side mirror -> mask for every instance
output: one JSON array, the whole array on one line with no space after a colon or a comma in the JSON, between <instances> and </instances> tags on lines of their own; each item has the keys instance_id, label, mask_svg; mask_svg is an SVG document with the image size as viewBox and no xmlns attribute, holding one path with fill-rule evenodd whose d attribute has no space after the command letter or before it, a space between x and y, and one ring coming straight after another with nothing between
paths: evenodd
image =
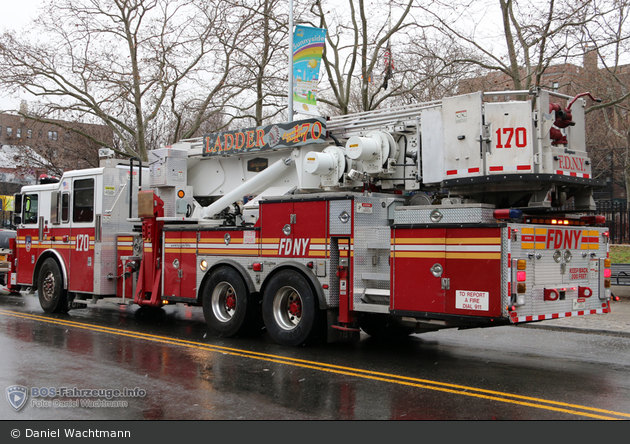
<instances>
[{"instance_id":1,"label":"side mirror","mask_svg":"<svg viewBox=\"0 0 630 444\"><path fill-rule=\"evenodd\" d=\"M14 195L14 204L13 225L16 226L16 227L22 223L21 212L22 214L22 201L23 195L18 193Z\"/></svg>"}]
</instances>

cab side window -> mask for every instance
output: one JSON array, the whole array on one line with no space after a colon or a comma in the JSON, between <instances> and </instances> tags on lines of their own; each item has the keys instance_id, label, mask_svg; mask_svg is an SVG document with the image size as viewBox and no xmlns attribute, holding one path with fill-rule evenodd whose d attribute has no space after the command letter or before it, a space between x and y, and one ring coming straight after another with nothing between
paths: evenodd
<instances>
[{"instance_id":1,"label":"cab side window","mask_svg":"<svg viewBox=\"0 0 630 444\"><path fill-rule=\"evenodd\" d=\"M69 221L69 193L63 193L61 197L61 221L65 223Z\"/></svg>"},{"instance_id":2,"label":"cab side window","mask_svg":"<svg viewBox=\"0 0 630 444\"><path fill-rule=\"evenodd\" d=\"M38 194L28 194L24 196L23 210L24 208L24 217L23 219L25 224L38 224Z\"/></svg>"},{"instance_id":3,"label":"cab side window","mask_svg":"<svg viewBox=\"0 0 630 444\"><path fill-rule=\"evenodd\" d=\"M72 220L74 222L92 222L94 213L94 179L82 179L74 181L73 191ZM62 221L63 219L63 209L62 211Z\"/></svg>"}]
</instances>

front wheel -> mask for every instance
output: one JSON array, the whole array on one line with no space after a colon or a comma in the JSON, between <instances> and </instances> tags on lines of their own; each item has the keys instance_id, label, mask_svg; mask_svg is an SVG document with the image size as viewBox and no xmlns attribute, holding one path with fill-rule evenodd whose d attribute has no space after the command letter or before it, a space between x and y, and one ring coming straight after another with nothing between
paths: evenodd
<instances>
[{"instance_id":1,"label":"front wheel","mask_svg":"<svg viewBox=\"0 0 630 444\"><path fill-rule=\"evenodd\" d=\"M38 295L41 307L46 313L68 312L67 293L63 287L62 276L57 262L53 258L48 258L42 265L39 273L38 284Z\"/></svg>"},{"instance_id":2,"label":"front wheel","mask_svg":"<svg viewBox=\"0 0 630 444\"><path fill-rule=\"evenodd\" d=\"M281 345L296 346L314 342L320 338L324 329L322 314L315 295L310 285L301 274L293 270L282 270L272 277L263 294L263 317L266 329L272 338Z\"/></svg>"},{"instance_id":3,"label":"front wheel","mask_svg":"<svg viewBox=\"0 0 630 444\"><path fill-rule=\"evenodd\" d=\"M208 326L213 333L222 337L231 337L248 334L260 329L259 305L254 297L248 291L245 283L237 271L229 267L222 267L212 272L204 287L202 294L202 299L204 317Z\"/></svg>"}]
</instances>

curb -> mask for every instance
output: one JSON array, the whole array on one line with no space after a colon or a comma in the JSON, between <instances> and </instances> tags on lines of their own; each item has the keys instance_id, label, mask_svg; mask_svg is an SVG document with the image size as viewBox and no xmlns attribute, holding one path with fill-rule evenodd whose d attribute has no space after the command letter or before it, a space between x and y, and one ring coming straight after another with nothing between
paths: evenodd
<instances>
[{"instance_id":1,"label":"curb","mask_svg":"<svg viewBox=\"0 0 630 444\"><path fill-rule=\"evenodd\" d=\"M562 326L554 325L538 325L529 323L531 324L521 325L517 327L524 328L559 331L575 333L603 335L608 336L630 338L630 332L596 329L573 327Z\"/></svg>"}]
</instances>

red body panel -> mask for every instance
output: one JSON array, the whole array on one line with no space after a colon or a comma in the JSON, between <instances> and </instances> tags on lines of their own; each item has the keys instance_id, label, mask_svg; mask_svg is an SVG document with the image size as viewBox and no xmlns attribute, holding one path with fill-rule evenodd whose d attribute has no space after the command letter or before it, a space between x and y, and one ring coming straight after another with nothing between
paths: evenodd
<instances>
[{"instance_id":1,"label":"red body panel","mask_svg":"<svg viewBox=\"0 0 630 444\"><path fill-rule=\"evenodd\" d=\"M436 229L410 228L395 228L393 232L395 244L392 261L392 291L391 306L393 310L494 317L501 315L501 228L440 228ZM437 263L442 269L442 273L436 277L431 270Z\"/></svg>"},{"instance_id":2,"label":"red body panel","mask_svg":"<svg viewBox=\"0 0 630 444\"><path fill-rule=\"evenodd\" d=\"M40 254L40 247L38 239L38 228L22 228L17 230L17 284L32 284L33 273L36 262Z\"/></svg>"},{"instance_id":3,"label":"red body panel","mask_svg":"<svg viewBox=\"0 0 630 444\"><path fill-rule=\"evenodd\" d=\"M70 240L71 244L69 273L69 280L68 287L69 291L93 293L94 289L94 227L80 228L72 227Z\"/></svg>"},{"instance_id":4,"label":"red body panel","mask_svg":"<svg viewBox=\"0 0 630 444\"><path fill-rule=\"evenodd\" d=\"M326 201L310 201L306 202L279 202L265 203L260 206L262 247L262 257L282 257L286 258L309 257L327 257L327 234L328 206ZM287 235L283 230L291 230Z\"/></svg>"},{"instance_id":5,"label":"red body panel","mask_svg":"<svg viewBox=\"0 0 630 444\"><path fill-rule=\"evenodd\" d=\"M166 231L164 234L164 282L163 295L166 296L195 299L196 295L196 271L197 233L193 231Z\"/></svg>"},{"instance_id":6,"label":"red body panel","mask_svg":"<svg viewBox=\"0 0 630 444\"><path fill-rule=\"evenodd\" d=\"M433 229L397 229L393 230L395 248L393 255L391 271L392 275L392 291L393 295L390 299L390 308L394 310L414 311L443 313L445 309L445 291L441 287L441 278L433 275L430 270L434 264L439 263L445 268L445 253L444 249L446 234L446 229L441 228Z\"/></svg>"}]
</instances>

